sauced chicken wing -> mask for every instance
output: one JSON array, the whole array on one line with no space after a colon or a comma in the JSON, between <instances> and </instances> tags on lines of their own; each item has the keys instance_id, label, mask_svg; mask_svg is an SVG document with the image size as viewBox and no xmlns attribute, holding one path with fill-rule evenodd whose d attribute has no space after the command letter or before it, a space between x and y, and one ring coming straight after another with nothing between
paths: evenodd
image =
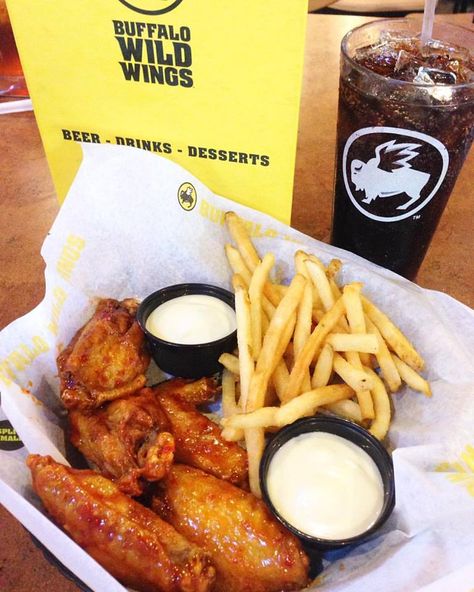
<instances>
[{"instance_id":1,"label":"sauced chicken wing","mask_svg":"<svg viewBox=\"0 0 474 592\"><path fill-rule=\"evenodd\" d=\"M271 515L262 501L229 483L216 478L197 469L181 465L173 465L167 477L156 485L156 495L153 502L153 507L163 519L171 523L183 536L209 553L217 571L215 592L275 592L301 590L308 582L308 559L296 538L282 527Z\"/></svg>"},{"instance_id":2,"label":"sauced chicken wing","mask_svg":"<svg viewBox=\"0 0 474 592\"><path fill-rule=\"evenodd\" d=\"M55 462L51 457L29 455L27 462L32 474L34 488L51 517L83 548L113 575L123 583L141 592L206 592L211 589L215 578L215 570L207 553L188 541L171 526L162 520L154 513L120 492L114 483L92 471L71 469Z\"/></svg>"},{"instance_id":3,"label":"sauced chicken wing","mask_svg":"<svg viewBox=\"0 0 474 592\"><path fill-rule=\"evenodd\" d=\"M155 385L154 390L162 396L174 396L184 402L194 405L200 405L214 401L217 396L220 392L220 388L214 378L203 378L192 381L188 379L178 378L174 378Z\"/></svg>"},{"instance_id":4,"label":"sauced chicken wing","mask_svg":"<svg viewBox=\"0 0 474 592\"><path fill-rule=\"evenodd\" d=\"M159 405L150 389L143 389L137 394L113 401L98 409L86 411L74 410L69 411L69 435L72 443L104 476L114 479L121 491L130 495L141 495L145 482L159 480L168 472L174 457L174 437L168 432L169 424L166 415Z\"/></svg>"},{"instance_id":5,"label":"sauced chicken wing","mask_svg":"<svg viewBox=\"0 0 474 592\"><path fill-rule=\"evenodd\" d=\"M245 452L237 443L223 441L220 428L188 402L209 400L218 391L216 383L212 379L205 378L192 382L176 379L164 382L152 388L144 388L135 394L109 403L98 409L85 411L73 410L69 411L70 438L73 445L106 476L116 479L121 490L131 495L138 495L142 492L145 481L156 481L165 475L174 457L178 460L192 465L237 484L245 484L247 477L247 457Z\"/></svg>"},{"instance_id":6,"label":"sauced chicken wing","mask_svg":"<svg viewBox=\"0 0 474 592\"><path fill-rule=\"evenodd\" d=\"M93 316L85 326L79 330L67 348L57 358L60 381L61 398L66 408L95 408L107 401L133 393L143 387L145 383L144 373L150 360L145 348L143 333L135 319L137 304L134 300L117 301L112 299L105 299L100 301Z\"/></svg>"},{"instance_id":7,"label":"sauced chicken wing","mask_svg":"<svg viewBox=\"0 0 474 592\"><path fill-rule=\"evenodd\" d=\"M239 485L245 484L248 476L247 454L237 443L225 441L222 437L220 427L201 413L192 405L182 400L178 396L170 396L166 390L162 390L158 387L154 389L156 397L166 414L170 425L170 429L175 439L175 460L199 468L220 478Z\"/></svg>"}]
</instances>

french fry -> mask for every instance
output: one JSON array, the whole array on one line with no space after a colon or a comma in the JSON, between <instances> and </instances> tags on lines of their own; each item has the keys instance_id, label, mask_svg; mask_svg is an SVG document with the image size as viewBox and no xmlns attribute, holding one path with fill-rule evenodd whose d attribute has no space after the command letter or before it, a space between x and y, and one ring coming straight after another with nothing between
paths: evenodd
<instances>
[{"instance_id":1,"label":"french fry","mask_svg":"<svg viewBox=\"0 0 474 592\"><path fill-rule=\"evenodd\" d=\"M251 492L257 497L261 497L261 493L259 475L260 463L265 445L265 439L264 430L261 428L253 428L245 430L245 440L248 459L249 475L249 483Z\"/></svg>"},{"instance_id":2,"label":"french fry","mask_svg":"<svg viewBox=\"0 0 474 592\"><path fill-rule=\"evenodd\" d=\"M360 407L361 413L363 419L374 419L374 407L371 393L368 387L360 390L356 390L357 399ZM363 366L358 352L348 352L344 354L349 364L361 371L363 371Z\"/></svg>"},{"instance_id":3,"label":"french fry","mask_svg":"<svg viewBox=\"0 0 474 592\"><path fill-rule=\"evenodd\" d=\"M415 370L420 371L424 365L423 359L408 339L393 322L368 299L361 295L364 310L368 316L378 329L389 346L398 356L401 359Z\"/></svg>"},{"instance_id":4,"label":"french fry","mask_svg":"<svg viewBox=\"0 0 474 592\"><path fill-rule=\"evenodd\" d=\"M399 372L383 338L379 331L372 321L367 316L366 320L367 328L369 332L375 335L379 343L379 350L375 355L381 371L382 376L391 392L395 392L401 387L401 380Z\"/></svg>"},{"instance_id":5,"label":"french fry","mask_svg":"<svg viewBox=\"0 0 474 592\"><path fill-rule=\"evenodd\" d=\"M356 423L361 424L362 422L362 417L360 407L358 403L350 399L337 401L326 405L325 404L324 408L333 413Z\"/></svg>"},{"instance_id":6,"label":"french fry","mask_svg":"<svg viewBox=\"0 0 474 592\"><path fill-rule=\"evenodd\" d=\"M362 334L366 333L365 317L360 296L360 291L363 284L354 282L343 287L343 296L346 312L346 314L351 333Z\"/></svg>"},{"instance_id":7,"label":"french fry","mask_svg":"<svg viewBox=\"0 0 474 592\"><path fill-rule=\"evenodd\" d=\"M260 259L250 237L243 221L235 212L226 212L225 219L230 233L235 242L245 264L252 273L260 262ZM268 281L264 287L265 294L272 304L276 306L280 303L281 297L279 290Z\"/></svg>"},{"instance_id":8,"label":"french fry","mask_svg":"<svg viewBox=\"0 0 474 592\"><path fill-rule=\"evenodd\" d=\"M239 442L243 440L245 436L244 431L239 429L231 428L223 428L221 432L221 435L224 440L232 442Z\"/></svg>"},{"instance_id":9,"label":"french fry","mask_svg":"<svg viewBox=\"0 0 474 592\"><path fill-rule=\"evenodd\" d=\"M354 282L343 287L343 294L346 310L346 314L350 333L363 334L367 333L365 321L365 317L360 296L362 285L360 282ZM370 366L370 356L366 353L361 353L360 358L363 365Z\"/></svg>"},{"instance_id":10,"label":"french fry","mask_svg":"<svg viewBox=\"0 0 474 592\"><path fill-rule=\"evenodd\" d=\"M253 272L256 266L260 263L260 259L256 250L252 242L242 219L234 212L226 212L225 216L225 220L230 233L248 269Z\"/></svg>"},{"instance_id":11,"label":"french fry","mask_svg":"<svg viewBox=\"0 0 474 592\"><path fill-rule=\"evenodd\" d=\"M236 359L238 363L238 373L240 377L241 389L241 398L245 404L251 377L254 370L254 364L251 356L250 313L250 304L246 287L243 278L238 274L234 274L232 282L235 294L235 304L237 327L237 339L240 357ZM230 428L222 431L223 439L230 441L240 441L243 437L243 431ZM231 354L224 354L220 357L226 362L235 365L235 360L231 360ZM226 393L226 403L230 401L231 395ZM234 404L235 402L235 383L234 385ZM224 383L223 385L223 399L224 397ZM225 388L231 388L227 384Z\"/></svg>"},{"instance_id":12,"label":"french fry","mask_svg":"<svg viewBox=\"0 0 474 592\"><path fill-rule=\"evenodd\" d=\"M335 303L335 299L328 279L324 269L311 258L307 258L305 262L309 273L313 283L316 287L324 307L325 311L330 310Z\"/></svg>"},{"instance_id":13,"label":"french fry","mask_svg":"<svg viewBox=\"0 0 474 592\"><path fill-rule=\"evenodd\" d=\"M326 339L326 343L329 343L335 351L350 352L348 351L357 352L363 352L372 354L376 354L379 349L379 343L376 336L372 334L357 334L335 333L330 333Z\"/></svg>"},{"instance_id":14,"label":"french fry","mask_svg":"<svg viewBox=\"0 0 474 592\"><path fill-rule=\"evenodd\" d=\"M227 353L223 353L219 358L219 363L227 370L236 376L240 376L240 371L239 358L233 354Z\"/></svg>"},{"instance_id":15,"label":"french fry","mask_svg":"<svg viewBox=\"0 0 474 592\"><path fill-rule=\"evenodd\" d=\"M251 343L250 304L247 290L243 281L240 275L236 274L233 277L233 286L235 294L235 304L237 327L237 340L239 352L240 383L241 395L241 405L244 410L246 408L250 385L254 372L254 363L251 350Z\"/></svg>"},{"instance_id":16,"label":"french fry","mask_svg":"<svg viewBox=\"0 0 474 592\"><path fill-rule=\"evenodd\" d=\"M263 314L262 305L263 289L266 281L275 261L273 254L267 253L262 260L256 267L252 276L249 287L250 309L251 321L252 353L254 360L257 360L262 344Z\"/></svg>"},{"instance_id":17,"label":"french fry","mask_svg":"<svg viewBox=\"0 0 474 592\"><path fill-rule=\"evenodd\" d=\"M292 423L301 417L313 415L319 406L340 400L352 397L354 394L353 390L347 385L329 385L306 392L293 399L278 409L276 415L276 427L280 427Z\"/></svg>"},{"instance_id":18,"label":"french fry","mask_svg":"<svg viewBox=\"0 0 474 592\"><path fill-rule=\"evenodd\" d=\"M333 278L329 278L329 282L333 296L335 300L339 299L341 297L342 293L340 289Z\"/></svg>"},{"instance_id":19,"label":"french fry","mask_svg":"<svg viewBox=\"0 0 474 592\"><path fill-rule=\"evenodd\" d=\"M253 410L262 406L268 382L276 366L283 354L281 342L281 338L284 334L289 322L294 314L302 295L306 281L302 275L296 274L293 279L286 294L277 308L270 322L270 324L264 338L261 351L255 367L256 370L250 385L248 400L245 409L247 412Z\"/></svg>"},{"instance_id":20,"label":"french fry","mask_svg":"<svg viewBox=\"0 0 474 592\"><path fill-rule=\"evenodd\" d=\"M366 334L365 322L362 304L360 298L360 292L362 285L359 281L345 286L343 290L343 298L348 319L346 323L345 318L340 323L345 330L351 334L364 335ZM363 419L372 419L374 416L374 408L371 394L368 389L356 390L357 398ZM365 366L370 367L370 355L366 352L347 351L345 355L348 362L358 369L362 369Z\"/></svg>"},{"instance_id":21,"label":"french fry","mask_svg":"<svg viewBox=\"0 0 474 592\"><path fill-rule=\"evenodd\" d=\"M389 396L382 381L374 371L370 369L366 370L373 379L374 385L372 390L375 412L375 418L371 424L369 430L369 432L379 440L383 440L387 433L389 428L391 416L391 409Z\"/></svg>"},{"instance_id":22,"label":"french fry","mask_svg":"<svg viewBox=\"0 0 474 592\"><path fill-rule=\"evenodd\" d=\"M344 313L344 304L341 297L335 304L322 318L311 334L297 358L291 371L287 389L282 400L286 402L298 395L306 372L310 366L312 360L319 352L325 338L332 330Z\"/></svg>"},{"instance_id":23,"label":"french fry","mask_svg":"<svg viewBox=\"0 0 474 592\"><path fill-rule=\"evenodd\" d=\"M236 248L229 244L224 246L227 259L233 272L241 276L246 287L249 287L252 275L251 271L247 267L240 253ZM268 318L271 318L276 307L270 302L266 296L262 296L262 306Z\"/></svg>"},{"instance_id":24,"label":"french fry","mask_svg":"<svg viewBox=\"0 0 474 592\"><path fill-rule=\"evenodd\" d=\"M222 377L222 413L223 417L228 417L240 412L240 410L236 400L235 377L233 373L226 369L223 370Z\"/></svg>"},{"instance_id":25,"label":"french fry","mask_svg":"<svg viewBox=\"0 0 474 592\"><path fill-rule=\"evenodd\" d=\"M281 402L281 400L283 395L287 387L288 382L289 378L289 372L284 360L282 359L277 365L272 375L272 382L274 386L277 395Z\"/></svg>"},{"instance_id":26,"label":"french fry","mask_svg":"<svg viewBox=\"0 0 474 592\"><path fill-rule=\"evenodd\" d=\"M279 284L274 284L275 289L280 293L280 297L283 298L283 297L286 293L288 289L288 287L287 285Z\"/></svg>"},{"instance_id":27,"label":"french fry","mask_svg":"<svg viewBox=\"0 0 474 592\"><path fill-rule=\"evenodd\" d=\"M304 416L312 415L318 407L351 398L355 392L347 385L339 384L326 386L311 390L296 397L287 403L278 407L263 407L250 413L239 414L223 419L222 422L225 427L230 427L236 429L248 429L274 427L282 427L291 423Z\"/></svg>"},{"instance_id":28,"label":"french fry","mask_svg":"<svg viewBox=\"0 0 474 592\"><path fill-rule=\"evenodd\" d=\"M311 333L312 321L312 289L309 281L307 281L300 303L298 307L293 339L293 353L295 358L299 355ZM302 381L302 390L305 391L311 389L311 382L309 369L308 369Z\"/></svg>"},{"instance_id":29,"label":"french fry","mask_svg":"<svg viewBox=\"0 0 474 592\"><path fill-rule=\"evenodd\" d=\"M293 343L291 339L293 335L296 321L296 315L294 312L290 317L288 322L282 334L281 339L278 345L276 356L279 359L287 356L291 358L293 357Z\"/></svg>"},{"instance_id":30,"label":"french fry","mask_svg":"<svg viewBox=\"0 0 474 592\"><path fill-rule=\"evenodd\" d=\"M323 307L319 294L316 288L312 282L310 275L305 262L309 257L307 253L301 250L297 250L294 256L295 267L297 273L301 273L308 281L311 288L312 295L313 309L322 309Z\"/></svg>"},{"instance_id":31,"label":"french fry","mask_svg":"<svg viewBox=\"0 0 474 592\"><path fill-rule=\"evenodd\" d=\"M337 274L340 270L342 266L342 262L338 259L332 259L327 267L326 272L328 279L329 280L334 279Z\"/></svg>"},{"instance_id":32,"label":"french fry","mask_svg":"<svg viewBox=\"0 0 474 592\"><path fill-rule=\"evenodd\" d=\"M312 318L313 320L316 324L320 322L324 316L325 314L324 310L321 308L315 307L313 306L312 314ZM314 303L314 298L313 301Z\"/></svg>"},{"instance_id":33,"label":"french fry","mask_svg":"<svg viewBox=\"0 0 474 592\"><path fill-rule=\"evenodd\" d=\"M348 362L339 354L335 353L334 355L333 366L336 373L355 391L359 391L370 390L373 386L373 379L368 375L366 370L357 368Z\"/></svg>"},{"instance_id":34,"label":"french fry","mask_svg":"<svg viewBox=\"0 0 474 592\"><path fill-rule=\"evenodd\" d=\"M276 415L280 407L274 406L269 407L262 407L249 413L238 413L226 418L221 419L221 423L226 429L243 430L272 427L276 426Z\"/></svg>"},{"instance_id":35,"label":"french fry","mask_svg":"<svg viewBox=\"0 0 474 592\"><path fill-rule=\"evenodd\" d=\"M316 363L311 383L312 388L315 388L325 386L329 383L333 369L333 365L334 351L332 346L327 342L323 347Z\"/></svg>"},{"instance_id":36,"label":"french fry","mask_svg":"<svg viewBox=\"0 0 474 592\"><path fill-rule=\"evenodd\" d=\"M250 283L252 273L246 265L239 251L234 246L230 244L226 244L224 248L226 257L233 272L241 276L247 289Z\"/></svg>"},{"instance_id":37,"label":"french fry","mask_svg":"<svg viewBox=\"0 0 474 592\"><path fill-rule=\"evenodd\" d=\"M281 400L284 393L287 387L289 379L289 373L287 364L284 357L292 344L291 339L293 335L296 321L296 315L293 313L283 333L280 341L278 345L278 351L276 352L276 356L279 360L272 375L271 379L276 391L277 397Z\"/></svg>"},{"instance_id":38,"label":"french fry","mask_svg":"<svg viewBox=\"0 0 474 592\"><path fill-rule=\"evenodd\" d=\"M315 255L313 254L309 254L308 257L311 261L319 267L326 273L326 269L324 265L320 259Z\"/></svg>"},{"instance_id":39,"label":"french fry","mask_svg":"<svg viewBox=\"0 0 474 592\"><path fill-rule=\"evenodd\" d=\"M402 380L411 388L423 393L428 397L432 396L431 388L428 382L407 364L395 355L393 355L392 358Z\"/></svg>"},{"instance_id":40,"label":"french fry","mask_svg":"<svg viewBox=\"0 0 474 592\"><path fill-rule=\"evenodd\" d=\"M228 409L229 411L229 417L235 413L240 413L242 410L239 404L240 394L240 388L239 377L232 374L229 370L228 374L233 375L233 384L230 383L230 378L226 379L229 383L224 384L224 369L223 373L222 388L222 414L225 418ZM244 439L244 434L243 430L231 428L224 428L221 433L224 440L238 442ZM236 411L233 413L230 412L231 408L235 406Z\"/></svg>"}]
</instances>

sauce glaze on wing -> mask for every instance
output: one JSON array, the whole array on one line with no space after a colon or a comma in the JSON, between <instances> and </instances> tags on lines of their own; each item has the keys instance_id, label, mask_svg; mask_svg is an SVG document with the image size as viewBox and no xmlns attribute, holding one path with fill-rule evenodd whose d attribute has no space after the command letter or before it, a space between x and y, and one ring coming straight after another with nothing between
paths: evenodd
<instances>
[{"instance_id":1,"label":"sauce glaze on wing","mask_svg":"<svg viewBox=\"0 0 474 592\"><path fill-rule=\"evenodd\" d=\"M160 519L156 514L122 493L113 482L90 470L76 470L55 462L50 456L30 455L26 461L31 471L34 489L55 522L60 526L87 552L115 577L125 584L141 592L206 592L211 591L215 577L215 570L207 553L188 541L169 524Z\"/></svg>"},{"instance_id":2,"label":"sauce glaze on wing","mask_svg":"<svg viewBox=\"0 0 474 592\"><path fill-rule=\"evenodd\" d=\"M98 407L107 401L128 395L142 388L146 381L144 374L150 362L150 358L145 347L144 335L135 318L137 303L130 299L121 302L111 299L105 299L100 301L93 316L76 334L68 346L62 351L57 360L60 380L60 393L64 407L85 409Z\"/></svg>"},{"instance_id":3,"label":"sauce glaze on wing","mask_svg":"<svg viewBox=\"0 0 474 592\"><path fill-rule=\"evenodd\" d=\"M178 396L171 396L166 392L157 387L154 392L157 400L166 414L170 425L170 430L175 440L175 460L199 468L217 477L238 485L246 485L248 476L248 467L247 454L237 443L225 441L221 434L221 428L200 412L191 404L183 400Z\"/></svg>"},{"instance_id":4,"label":"sauce glaze on wing","mask_svg":"<svg viewBox=\"0 0 474 592\"><path fill-rule=\"evenodd\" d=\"M173 435L169 433L169 423L165 414L150 389L144 388L137 393L108 403L97 409L82 411L74 408L68 412L68 428L70 440L75 447L79 449L89 462L105 476L114 480L122 492L135 496L140 495L143 491L147 481L159 480L167 473L173 461L175 448Z\"/></svg>"},{"instance_id":5,"label":"sauce glaze on wing","mask_svg":"<svg viewBox=\"0 0 474 592\"><path fill-rule=\"evenodd\" d=\"M301 590L307 585L309 562L298 540L278 523L261 500L231 484L197 469L183 465L173 465L167 477L155 486L156 494L153 501L153 507L162 518L170 523L186 538L210 554L217 571L215 592L275 592Z\"/></svg>"}]
</instances>

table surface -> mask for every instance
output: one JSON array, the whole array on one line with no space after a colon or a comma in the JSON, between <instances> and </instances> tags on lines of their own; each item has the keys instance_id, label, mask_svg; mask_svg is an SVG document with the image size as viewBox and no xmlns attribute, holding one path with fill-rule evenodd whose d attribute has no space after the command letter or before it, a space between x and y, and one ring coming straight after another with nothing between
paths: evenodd
<instances>
[{"instance_id":1,"label":"table surface","mask_svg":"<svg viewBox=\"0 0 474 592\"><path fill-rule=\"evenodd\" d=\"M33 308L44 295L43 263L39 249L59 209L33 113L0 115L0 180L1 196L0 241L0 329ZM355 16L309 15L294 188L292 226L305 233L327 242L330 232L336 124L339 48L340 39L350 29L371 19ZM443 291L474 307L474 267L471 260L474 244L474 217L472 175L474 163L474 150L471 150L416 280L421 286ZM80 588L63 576L33 543L30 535L0 506L0 590L11 592L28 592L47 587L49 592L77 592ZM442 18L472 27L472 14L446 15Z\"/></svg>"}]
</instances>

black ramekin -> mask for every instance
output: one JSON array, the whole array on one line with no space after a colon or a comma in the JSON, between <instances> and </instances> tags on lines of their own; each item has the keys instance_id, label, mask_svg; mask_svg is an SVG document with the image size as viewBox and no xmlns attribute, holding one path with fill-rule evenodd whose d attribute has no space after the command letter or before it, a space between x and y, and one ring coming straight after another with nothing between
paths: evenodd
<instances>
[{"instance_id":1,"label":"black ramekin","mask_svg":"<svg viewBox=\"0 0 474 592\"><path fill-rule=\"evenodd\" d=\"M370 538L384 524L391 514L395 504L395 488L393 464L390 456L380 442L362 427L344 419L326 416L317 416L301 419L277 432L268 444L264 452L260 466L260 483L263 499L277 519L289 530L301 539L305 544L323 551L360 544ZM300 531L279 514L273 504L268 492L266 481L268 471L272 458L282 445L294 437L310 432L324 432L337 435L352 442L364 450L374 461L381 475L384 491L384 501L382 509L375 523L368 529L362 533L350 538L336 540L319 538Z\"/></svg>"},{"instance_id":2,"label":"black ramekin","mask_svg":"<svg viewBox=\"0 0 474 592\"><path fill-rule=\"evenodd\" d=\"M237 344L237 330L222 338L211 342L199 344L179 344L166 341L155 336L146 329L146 323L149 316L160 304L181 296L193 294L203 294L218 298L235 309L234 297L232 293L222 288L213 285L198 283L186 283L165 287L151 294L142 301L138 308L136 317L139 324L145 334L151 355L160 369L171 375L186 378L198 378L214 374L223 369L218 359L222 353L233 351Z\"/></svg>"}]
</instances>

